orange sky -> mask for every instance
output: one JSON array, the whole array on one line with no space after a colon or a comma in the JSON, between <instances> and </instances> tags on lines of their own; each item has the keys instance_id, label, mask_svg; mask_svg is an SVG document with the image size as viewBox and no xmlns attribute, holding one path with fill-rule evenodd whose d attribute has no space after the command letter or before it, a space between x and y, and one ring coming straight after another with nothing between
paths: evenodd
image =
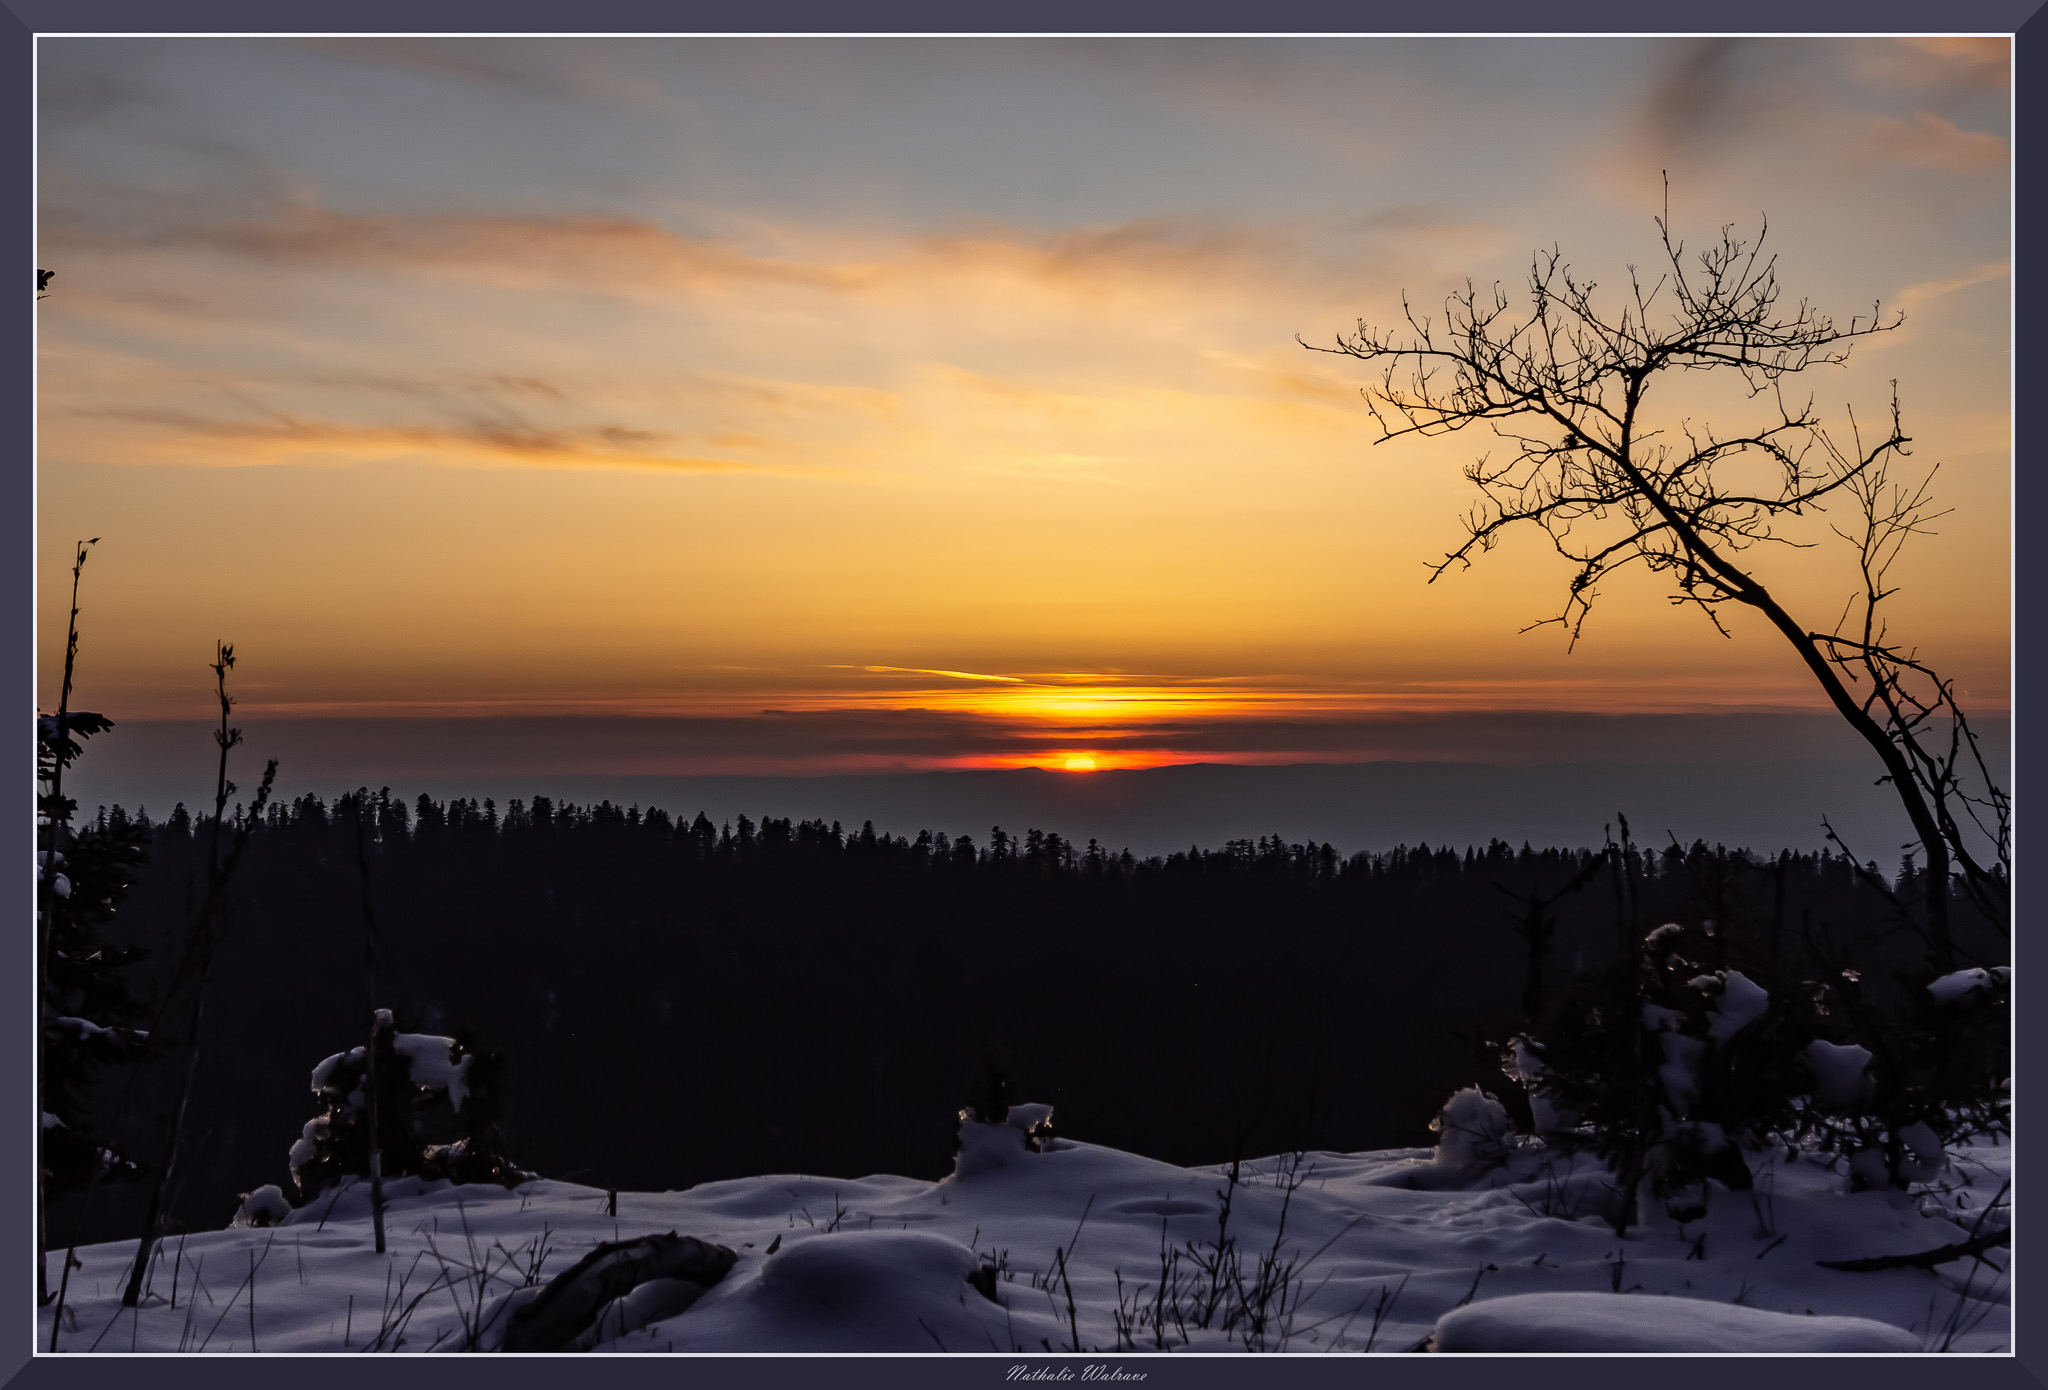
<instances>
[{"instance_id":1,"label":"orange sky","mask_svg":"<svg viewBox=\"0 0 2048 1390\"><path fill-rule=\"evenodd\" d=\"M1533 247L1554 243L1602 282L1654 257L1661 170L1671 169L1678 231L1694 240L1768 212L1787 288L1844 317L1878 299L1907 311L1906 328L1804 384L1830 419L1880 411L1896 378L1918 463L1936 463L1949 515L1907 560L1895 619L1983 710L2005 706L2009 622L2007 59L2003 42L1691 41L40 41L40 264L59 271L40 318L41 695L54 705L71 539L104 537L87 569L80 702L131 719L203 714L213 639L234 641L244 708L281 714L617 712L747 716L764 709L922 709L1034 730L1027 760L1128 767L1179 758L1168 728L1284 715L1303 727L1379 710L1761 708L1814 703L1808 680L1768 632L1738 616L1728 641L1641 576L1612 583L1576 652L1537 622L1562 604L1567 569L1527 536L1432 586L1424 565L1457 543L1478 436L1378 446L1355 364L1300 348L1474 278L1516 282ZM1827 626L1849 588L1846 554L1812 518L1813 549L1759 556L1768 581L1813 626ZM1745 407L1690 388L1658 397L1670 420Z\"/></svg>"}]
</instances>

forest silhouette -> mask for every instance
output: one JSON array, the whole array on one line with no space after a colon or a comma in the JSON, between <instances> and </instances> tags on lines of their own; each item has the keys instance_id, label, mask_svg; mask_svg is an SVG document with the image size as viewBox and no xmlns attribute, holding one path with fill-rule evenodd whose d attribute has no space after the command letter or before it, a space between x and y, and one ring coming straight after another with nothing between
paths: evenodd
<instances>
[{"instance_id":1,"label":"forest silhouette","mask_svg":"<svg viewBox=\"0 0 2048 1390\"><path fill-rule=\"evenodd\" d=\"M313 795L270 806L251 837L214 975L206 1041L167 1229L218 1228L255 1186L290 1183L286 1153L315 1106L307 1078L315 1064L359 1040L364 1006L362 889L365 867L378 927L379 992L402 1030L447 1034L505 1059L503 1134L512 1159L549 1177L648 1191L763 1173L942 1175L951 1159L956 1113L999 1064L1015 1097L1054 1103L1062 1132L1178 1164L1224 1161L1234 1153L1422 1145L1441 1099L1462 1084L1514 1095L1498 1067L1501 1043L1526 1025L1533 911L1549 1010L1572 1007L1567 981L1614 956L1624 880L1636 920L1719 924L1789 958L1823 940L1845 948L1875 983L1916 961L1923 944L1895 918L1914 868L1890 874L1829 852L1762 855L1707 845L1581 849L1403 847L1373 855L1267 837L1144 859L1044 832L904 836L813 820L676 818L656 807L402 798L368 790L326 802ZM149 856L105 930L109 944L148 953L125 973L145 1001L165 988L174 942L206 885L206 821L179 809L159 823L111 807L80 834L141 843ZM87 1241L132 1232L143 1200L136 1185L107 1183L93 1202ZM1992 960L2005 945L1959 898L1960 942ZM150 1153L168 1116L136 1113L117 1139ZM69 1200L53 1208L54 1229L69 1232L76 1214ZM142 1095L169 1096L168 1077L145 1078ZM375 832L358 858L357 819ZM112 1084L96 1108L113 1123Z\"/></svg>"}]
</instances>

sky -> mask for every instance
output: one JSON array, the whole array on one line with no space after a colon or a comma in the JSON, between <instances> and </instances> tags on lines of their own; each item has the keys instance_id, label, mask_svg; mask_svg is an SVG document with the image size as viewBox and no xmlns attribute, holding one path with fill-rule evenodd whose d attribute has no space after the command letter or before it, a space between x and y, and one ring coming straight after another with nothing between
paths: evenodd
<instances>
[{"instance_id":1,"label":"sky","mask_svg":"<svg viewBox=\"0 0 2048 1390\"><path fill-rule=\"evenodd\" d=\"M1515 289L1547 246L1604 286L1656 264L1663 199L1686 246L1765 223L1787 293L1843 320L1880 304L1905 323L1796 385L1838 429L1882 418L1895 380L1916 467L1933 466L1945 516L1900 563L1893 622L1980 712L2006 708L2009 659L2009 46L2001 39L42 39L38 40L38 265L58 272L39 308L39 700L57 703L73 540L97 536L83 579L77 704L143 723L206 717L215 640L234 642L240 714L253 721L488 720L514 773L535 719L668 720L663 773L807 774L1033 766L1080 771L1191 762L1342 762L1386 755L1385 728L1506 710L1621 715L1815 710L1821 697L1782 641L1738 612L1725 638L1648 575L1612 579L1575 647L1553 626L1571 570L1530 535L1429 582L1476 497L1461 470L1500 443L1477 433L1380 443L1359 361L1307 350L1473 283ZM1854 586L1850 552L1816 515L1753 560L1808 626L1827 628ZM1756 403L1697 379L1658 387L1659 420L1738 424Z\"/></svg>"}]
</instances>

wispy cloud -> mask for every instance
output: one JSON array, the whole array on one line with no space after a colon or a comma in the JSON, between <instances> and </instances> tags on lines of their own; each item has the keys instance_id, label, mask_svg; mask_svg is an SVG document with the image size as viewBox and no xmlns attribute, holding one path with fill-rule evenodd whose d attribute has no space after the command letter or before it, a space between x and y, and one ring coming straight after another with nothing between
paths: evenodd
<instances>
[{"instance_id":1,"label":"wispy cloud","mask_svg":"<svg viewBox=\"0 0 2048 1390\"><path fill-rule=\"evenodd\" d=\"M1886 319L1897 313L1903 320L1898 327L1870 338L1861 350L1871 355L1882 356L1908 350L1927 333L1930 323L1940 319L1948 306L1943 302L1964 291L2006 279L2011 273L2010 263L2002 260L1976 266L1958 274L1906 285L1880 309ZM1981 440L1981 428L1964 432ZM2003 412L1991 412L2000 419L2006 418Z\"/></svg>"},{"instance_id":2,"label":"wispy cloud","mask_svg":"<svg viewBox=\"0 0 2048 1390\"><path fill-rule=\"evenodd\" d=\"M1870 157L1956 172L1973 172L2003 168L2008 156L2005 138L1989 131L1963 129L1954 122L1923 108L1903 118L1884 116L1874 118L1869 126L1868 140Z\"/></svg>"},{"instance_id":3,"label":"wispy cloud","mask_svg":"<svg viewBox=\"0 0 2048 1390\"><path fill-rule=\"evenodd\" d=\"M1924 36L1903 38L1881 48L1859 50L1880 81L1908 85L1918 90L1937 89L2000 93L2008 92L2011 85L2012 40L1995 36Z\"/></svg>"},{"instance_id":4,"label":"wispy cloud","mask_svg":"<svg viewBox=\"0 0 2048 1390\"><path fill-rule=\"evenodd\" d=\"M221 216L216 199L98 190L96 194L46 202L43 235L47 247L122 252L200 251L232 259L336 267L376 267L472 277L514 277L559 284L704 289L727 284L772 284L850 290L872 282L878 273L874 266L821 264L742 249L724 238L684 234L634 217L606 213L539 215L399 211L359 212L332 207L305 191L243 199L243 206Z\"/></svg>"},{"instance_id":5,"label":"wispy cloud","mask_svg":"<svg viewBox=\"0 0 2048 1390\"><path fill-rule=\"evenodd\" d=\"M865 665L858 667L838 667L834 669L857 669L865 672L878 674L935 676L966 681L1019 684L1025 683L1018 677L970 672L934 669L909 668L881 665Z\"/></svg>"},{"instance_id":6,"label":"wispy cloud","mask_svg":"<svg viewBox=\"0 0 2048 1390\"><path fill-rule=\"evenodd\" d=\"M1274 292L1355 295L1411 278L1447 255L1489 254L1503 244L1503 229L1419 205L1401 205L1361 217L1236 218L1192 213L1150 215L1113 223L1045 228L985 220L935 231L829 229L754 219L718 232L686 231L616 212L537 214L416 209L350 210L313 188L278 178L231 196L109 188L57 175L44 188L41 235L47 258L83 253L131 256L201 255L227 266L257 264L302 270L364 271L559 290L701 294L746 288L917 299L1003 291L1004 285L1092 300L1141 297L1182 307L1243 302Z\"/></svg>"},{"instance_id":7,"label":"wispy cloud","mask_svg":"<svg viewBox=\"0 0 2048 1390\"><path fill-rule=\"evenodd\" d=\"M931 237L917 248L921 263L975 270L997 269L1069 289L1127 287L1134 281L1175 280L1261 270L1263 280L1276 270L1307 269L1298 263L1309 248L1301 227L1233 224L1209 217L1176 215L1146 217L1112 225L1039 231L1013 226L993 225Z\"/></svg>"},{"instance_id":8,"label":"wispy cloud","mask_svg":"<svg viewBox=\"0 0 2048 1390\"><path fill-rule=\"evenodd\" d=\"M663 452L663 436L620 425L572 431L480 420L461 427L360 425L280 414L248 419L217 418L170 410L115 408L94 412L100 418L119 420L171 432L157 447L185 462L216 462L227 466L279 462L315 456L357 459L425 456L436 461L556 467L635 468L690 472L784 472L793 470L735 460ZM206 447L226 443L235 447L224 451Z\"/></svg>"},{"instance_id":9,"label":"wispy cloud","mask_svg":"<svg viewBox=\"0 0 2048 1390\"><path fill-rule=\"evenodd\" d=\"M2011 272L2008 262L2000 261L1985 264L1961 275L1912 284L1900 291L1896 306L1907 315L1910 324L1912 315L1934 301L1959 291L2005 278Z\"/></svg>"}]
</instances>

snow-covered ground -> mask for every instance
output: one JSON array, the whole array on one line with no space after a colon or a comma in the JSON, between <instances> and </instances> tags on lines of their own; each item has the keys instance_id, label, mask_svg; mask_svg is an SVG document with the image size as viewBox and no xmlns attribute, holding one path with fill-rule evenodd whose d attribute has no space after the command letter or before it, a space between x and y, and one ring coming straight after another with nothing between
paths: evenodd
<instances>
[{"instance_id":1,"label":"snow-covered ground","mask_svg":"<svg viewBox=\"0 0 2048 1390\"><path fill-rule=\"evenodd\" d=\"M1123 1356L1180 1351L1412 1352L1434 1337L1442 1350L2006 1351L2012 1336L2005 1249L1931 1269L1837 1272L1815 1262L1924 1252L1961 1242L2009 1176L2009 1147L1975 1147L1954 1155L1936 1182L1909 1193L1852 1192L1842 1167L1754 1154L1755 1192L1712 1191L1706 1214L1682 1224L1662 1211L1618 1240L1603 1213L1612 1188L1594 1160L1525 1146L1485 1173L1436 1162L1432 1150L1290 1155L1245 1163L1233 1189L1226 1168L1187 1169L1064 1138L1033 1152L1019 1128L971 1125L960 1174L942 1181L765 1176L658 1193L607 1192L543 1179L508 1189L401 1179L387 1184L388 1253L374 1253L367 1188L353 1184L290 1213L279 1226L197 1233L165 1242L140 1312L117 1308L132 1241L81 1249L58 1342L61 1351L418 1352L493 1348L512 1310L601 1242L674 1231L735 1250L738 1262L708 1293L660 1280L611 1305L586 1343L603 1352L1095 1352ZM43 1309L39 1347L49 1347L51 1309Z\"/></svg>"}]
</instances>

